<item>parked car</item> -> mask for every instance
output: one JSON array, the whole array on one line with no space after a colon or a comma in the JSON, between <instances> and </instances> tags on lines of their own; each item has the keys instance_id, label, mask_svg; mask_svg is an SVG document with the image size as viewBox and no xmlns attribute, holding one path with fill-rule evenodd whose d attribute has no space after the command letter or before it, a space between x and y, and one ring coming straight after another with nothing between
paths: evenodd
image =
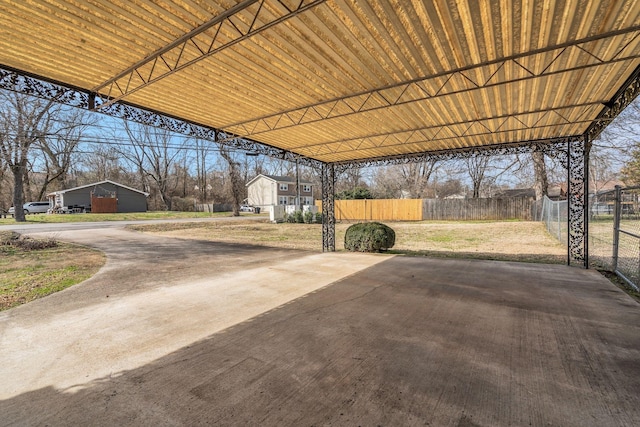
<instances>
[{"instance_id":1,"label":"parked car","mask_svg":"<svg viewBox=\"0 0 640 427\"><path fill-rule=\"evenodd\" d=\"M253 212L254 210L255 209L251 206L247 205L241 205L240 208L240 212Z\"/></svg>"},{"instance_id":2,"label":"parked car","mask_svg":"<svg viewBox=\"0 0 640 427\"><path fill-rule=\"evenodd\" d=\"M47 213L50 207L49 202L28 202L23 205L23 208L25 215L30 214L43 213ZM9 208L8 213L13 216L15 212L15 208L13 206Z\"/></svg>"}]
</instances>

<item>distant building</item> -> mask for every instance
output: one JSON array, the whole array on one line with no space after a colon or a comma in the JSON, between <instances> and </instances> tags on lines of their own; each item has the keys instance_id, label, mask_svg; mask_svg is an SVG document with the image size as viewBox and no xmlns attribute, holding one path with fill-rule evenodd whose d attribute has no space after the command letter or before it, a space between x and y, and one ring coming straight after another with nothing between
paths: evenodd
<instances>
[{"instance_id":1,"label":"distant building","mask_svg":"<svg viewBox=\"0 0 640 427\"><path fill-rule=\"evenodd\" d=\"M566 183L549 183L547 191L547 195L549 199L557 201L562 200L566 200L567 198Z\"/></svg>"},{"instance_id":2,"label":"distant building","mask_svg":"<svg viewBox=\"0 0 640 427\"><path fill-rule=\"evenodd\" d=\"M296 205L296 182L295 178L284 176L278 176L259 174L246 184L248 191L248 204L255 207L259 207L265 209L271 206L280 205ZM313 205L313 184L309 181L299 180L300 205Z\"/></svg>"},{"instance_id":3,"label":"distant building","mask_svg":"<svg viewBox=\"0 0 640 427\"><path fill-rule=\"evenodd\" d=\"M444 197L442 198L445 199L464 199L468 197L464 194L460 193L454 193L456 194L451 194Z\"/></svg>"},{"instance_id":4,"label":"distant building","mask_svg":"<svg viewBox=\"0 0 640 427\"><path fill-rule=\"evenodd\" d=\"M493 197L496 198L505 198L524 197L528 197L535 198L535 189L531 188L523 188L519 189L506 189L500 190L495 193Z\"/></svg>"},{"instance_id":5,"label":"distant building","mask_svg":"<svg viewBox=\"0 0 640 427\"><path fill-rule=\"evenodd\" d=\"M96 213L108 213L147 212L147 198L149 194L123 185L109 180L106 180L90 184L69 189L52 192L47 195L53 207L54 211L62 212L69 211L90 211Z\"/></svg>"}]
</instances>

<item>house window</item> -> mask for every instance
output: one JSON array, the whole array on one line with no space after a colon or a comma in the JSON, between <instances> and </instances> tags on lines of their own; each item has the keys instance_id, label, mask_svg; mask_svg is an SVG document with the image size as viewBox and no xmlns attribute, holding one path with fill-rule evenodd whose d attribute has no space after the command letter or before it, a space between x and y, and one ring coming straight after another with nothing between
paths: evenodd
<instances>
[{"instance_id":1,"label":"house window","mask_svg":"<svg viewBox=\"0 0 640 427\"><path fill-rule=\"evenodd\" d=\"M288 184L282 184L282 182L279 186L280 191L288 191Z\"/></svg>"},{"instance_id":2,"label":"house window","mask_svg":"<svg viewBox=\"0 0 640 427\"><path fill-rule=\"evenodd\" d=\"M306 193L310 193L311 191L311 185L303 185L302 187L302 191Z\"/></svg>"},{"instance_id":3,"label":"house window","mask_svg":"<svg viewBox=\"0 0 640 427\"><path fill-rule=\"evenodd\" d=\"M284 196L280 196L279 199L278 203L281 205L287 205L288 203L288 197Z\"/></svg>"}]
</instances>

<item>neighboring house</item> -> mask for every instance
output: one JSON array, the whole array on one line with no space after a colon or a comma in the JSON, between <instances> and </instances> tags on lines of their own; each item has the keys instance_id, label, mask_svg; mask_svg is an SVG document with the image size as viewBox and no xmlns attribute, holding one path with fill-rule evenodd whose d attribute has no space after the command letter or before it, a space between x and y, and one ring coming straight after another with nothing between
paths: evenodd
<instances>
[{"instance_id":1,"label":"neighboring house","mask_svg":"<svg viewBox=\"0 0 640 427\"><path fill-rule=\"evenodd\" d=\"M461 193L455 193L457 194L452 194L444 197L443 199L465 199L466 197L466 195Z\"/></svg>"},{"instance_id":2,"label":"neighboring house","mask_svg":"<svg viewBox=\"0 0 640 427\"><path fill-rule=\"evenodd\" d=\"M276 176L260 174L255 177L246 184L248 191L248 204L257 207L265 208L276 205L296 205L296 182L295 178L283 176ZM299 180L300 204L305 205L313 205L313 186L311 182L304 180Z\"/></svg>"},{"instance_id":3,"label":"neighboring house","mask_svg":"<svg viewBox=\"0 0 640 427\"><path fill-rule=\"evenodd\" d=\"M614 191L616 186L625 187L625 183L620 180L614 179L603 181L589 181L589 195L598 195L603 193L612 192Z\"/></svg>"},{"instance_id":4,"label":"neighboring house","mask_svg":"<svg viewBox=\"0 0 640 427\"><path fill-rule=\"evenodd\" d=\"M134 212L146 212L147 208L147 198L149 194L123 185L109 180L103 181L73 188L50 193L46 196L52 201L53 208L62 211L73 209L90 210L95 213Z\"/></svg>"}]
</instances>

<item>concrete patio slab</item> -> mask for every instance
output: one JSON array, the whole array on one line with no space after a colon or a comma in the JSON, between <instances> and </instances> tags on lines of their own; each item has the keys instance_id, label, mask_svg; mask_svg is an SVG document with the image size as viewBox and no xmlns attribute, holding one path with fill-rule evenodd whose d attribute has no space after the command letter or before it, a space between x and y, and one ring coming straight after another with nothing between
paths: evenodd
<instances>
[{"instance_id":1,"label":"concrete patio slab","mask_svg":"<svg viewBox=\"0 0 640 427\"><path fill-rule=\"evenodd\" d=\"M32 356L48 364L36 374L22 371L17 359L13 368L30 380L28 389L7 394L0 400L1 425L346 425L516 426L640 426L640 305L595 272L560 266L481 261L374 256L375 262L324 287L299 295L289 302L213 332L150 361L140 360L137 367L119 367L107 352L102 359L92 355L98 373L111 364L114 368L100 377L50 384L32 379L39 375L79 377L78 373L45 354ZM151 298L152 316L129 313L141 322L139 332L174 324L171 340L179 342L181 333L188 335L198 322L180 320L178 313L166 317ZM199 318L218 322L220 305L194 304ZM5 358L20 339L9 327L3 330L2 353ZM303 286L306 278L294 271L282 271L288 278ZM338 253L322 269L329 269L341 257L349 259L351 254ZM21 379L2 365L2 378ZM182 318L191 316L191 305L182 311ZM134 320L123 327L137 331ZM138 309L143 311L145 298L140 298ZM241 291L251 297L249 285ZM67 328L59 324L60 335ZM115 322L109 332L119 329ZM100 307L103 316L110 311Z\"/></svg>"}]
</instances>

